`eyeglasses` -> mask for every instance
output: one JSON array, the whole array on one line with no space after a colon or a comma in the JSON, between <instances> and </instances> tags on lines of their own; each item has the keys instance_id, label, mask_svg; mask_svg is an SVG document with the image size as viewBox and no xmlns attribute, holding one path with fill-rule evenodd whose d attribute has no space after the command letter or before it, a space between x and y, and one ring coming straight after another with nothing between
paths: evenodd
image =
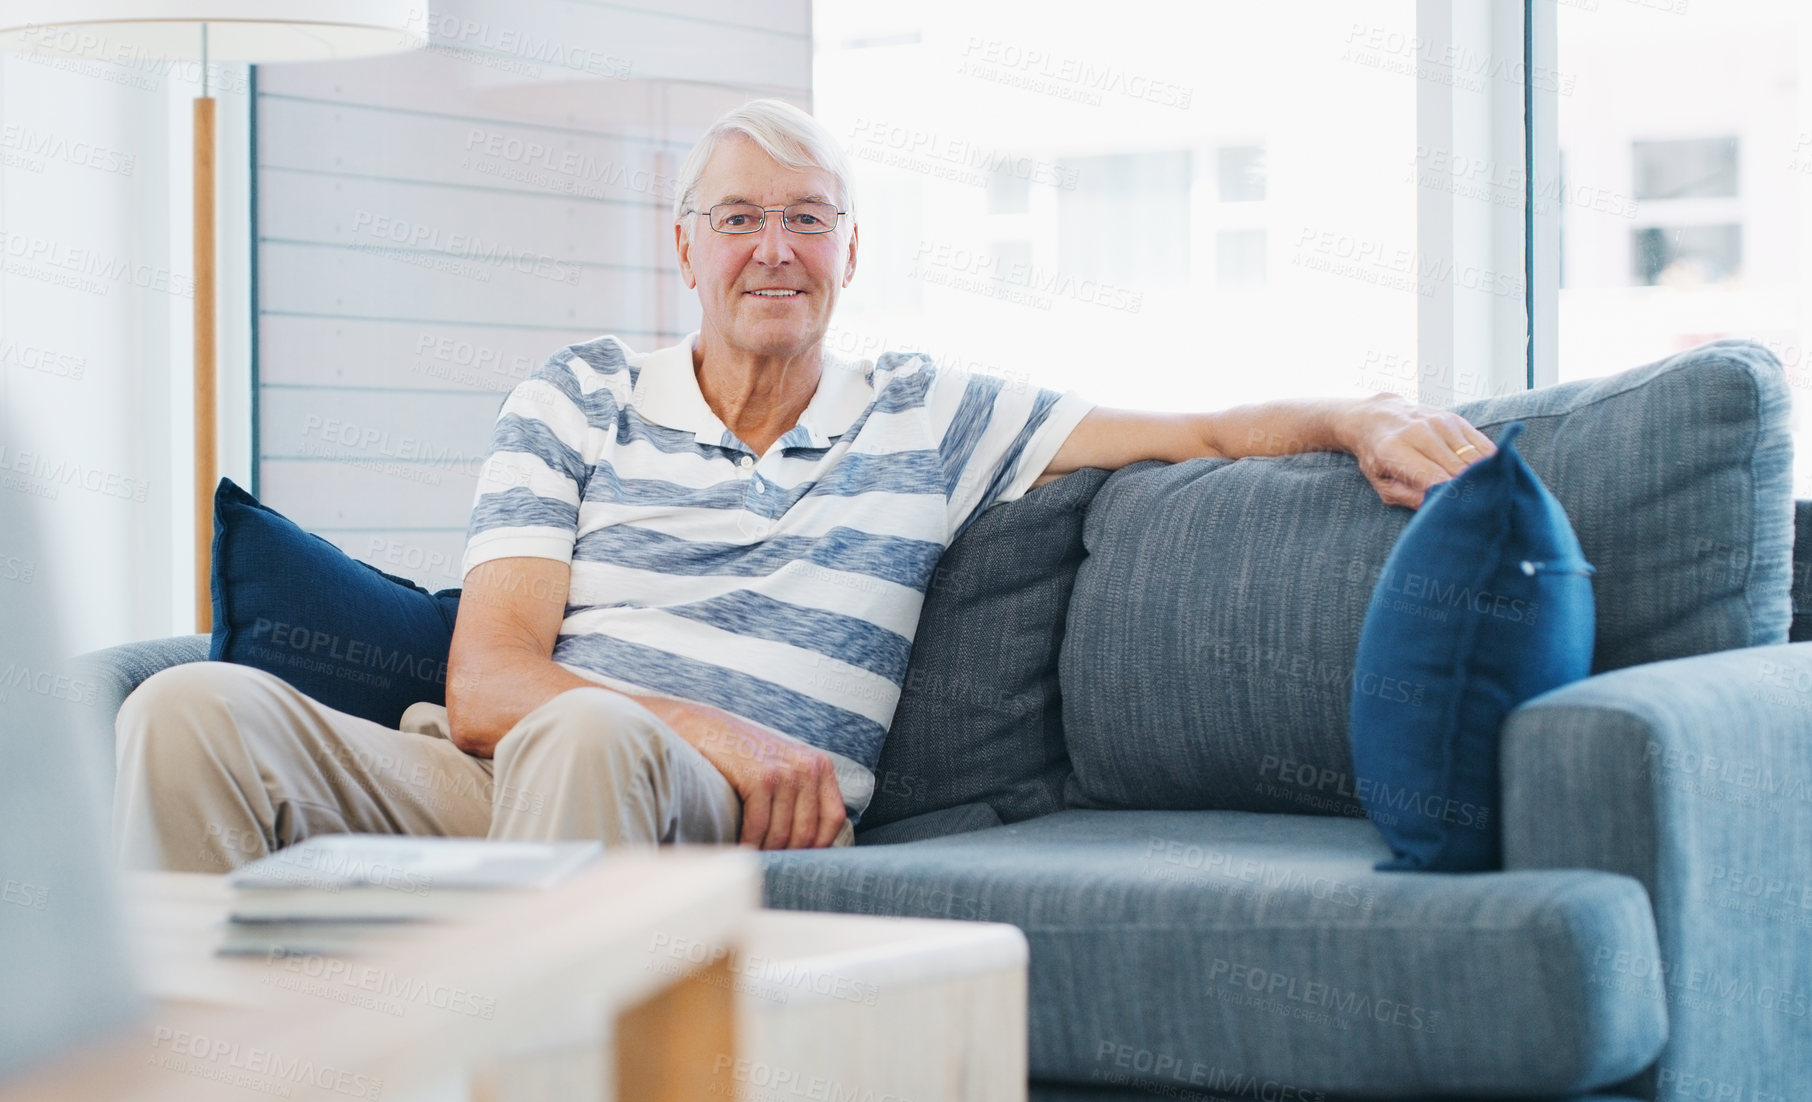
<instances>
[{"instance_id":1,"label":"eyeglasses","mask_svg":"<svg viewBox=\"0 0 1812 1102\"><path fill-rule=\"evenodd\" d=\"M758 232L765 228L765 214L776 209L781 213L783 227L796 233L811 234L826 233L836 228L838 218L848 212L840 211L832 204L816 202L799 202L780 208L763 208L754 203L734 202L715 205L707 211L687 210L685 214L707 213L712 230L728 234L746 234Z\"/></svg>"}]
</instances>

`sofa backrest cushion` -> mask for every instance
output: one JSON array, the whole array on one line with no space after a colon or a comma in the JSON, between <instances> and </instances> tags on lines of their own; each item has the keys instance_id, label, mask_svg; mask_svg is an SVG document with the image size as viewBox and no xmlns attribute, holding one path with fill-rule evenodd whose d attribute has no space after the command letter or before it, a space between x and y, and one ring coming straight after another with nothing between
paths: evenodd
<instances>
[{"instance_id":1,"label":"sofa backrest cushion","mask_svg":"<svg viewBox=\"0 0 1812 1102\"><path fill-rule=\"evenodd\" d=\"M902 694L878 763L874 796L859 825L866 830L930 812L976 803L988 804L1005 823L1060 811L1069 768L1063 742L1057 665L1071 590L1083 552L1081 532L1085 507L1109 476L1107 471L1086 468L981 513L941 556L920 615Z\"/></svg>"},{"instance_id":2,"label":"sofa backrest cushion","mask_svg":"<svg viewBox=\"0 0 1812 1102\"><path fill-rule=\"evenodd\" d=\"M1093 499L1083 531L1088 554L1078 574L1060 663L1065 736L1073 771L1065 797L1074 806L1229 809L1359 815L1348 735L1352 673L1359 632L1375 581L1411 511L1383 505L1347 455L1322 453L1269 459L1136 465L1116 473ZM1777 360L1758 344L1722 340L1622 374L1462 405L1457 410L1493 438L1511 420L1527 422L1517 448L1566 510L1595 574L1595 671L1787 639L1793 515L1788 387Z\"/></svg>"}]
</instances>

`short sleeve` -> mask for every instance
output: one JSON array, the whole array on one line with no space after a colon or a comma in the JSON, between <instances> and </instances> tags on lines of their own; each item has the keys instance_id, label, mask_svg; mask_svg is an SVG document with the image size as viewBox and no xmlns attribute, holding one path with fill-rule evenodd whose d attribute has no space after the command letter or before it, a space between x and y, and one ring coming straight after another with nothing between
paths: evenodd
<instances>
[{"instance_id":1,"label":"short sleeve","mask_svg":"<svg viewBox=\"0 0 1812 1102\"><path fill-rule=\"evenodd\" d=\"M583 361L572 362L571 350L563 350L512 389L502 404L480 472L462 565L462 578L480 563L506 557L539 557L570 563L577 535L579 508L589 467L585 445L592 434L586 409L598 399L582 397L575 370Z\"/></svg>"},{"instance_id":2,"label":"short sleeve","mask_svg":"<svg viewBox=\"0 0 1812 1102\"><path fill-rule=\"evenodd\" d=\"M1023 380L1008 380L988 375L932 369L938 371L928 390L928 404L945 427L939 449L949 503L952 540L974 516L994 504L1018 499L1031 487L1093 404L1073 391L1058 392L1033 386Z\"/></svg>"}]
</instances>

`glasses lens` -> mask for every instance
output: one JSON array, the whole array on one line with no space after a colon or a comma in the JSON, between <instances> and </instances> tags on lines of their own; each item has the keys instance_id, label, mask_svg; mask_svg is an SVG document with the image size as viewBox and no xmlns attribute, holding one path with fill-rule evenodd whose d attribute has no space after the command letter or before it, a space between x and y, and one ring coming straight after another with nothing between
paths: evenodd
<instances>
[{"instance_id":1,"label":"glasses lens","mask_svg":"<svg viewBox=\"0 0 1812 1102\"><path fill-rule=\"evenodd\" d=\"M757 233L762 227L764 215L761 207L751 203L726 203L711 208L710 219L713 228L720 233Z\"/></svg>"},{"instance_id":2,"label":"glasses lens","mask_svg":"<svg viewBox=\"0 0 1812 1102\"><path fill-rule=\"evenodd\" d=\"M787 228L799 233L826 233L835 227L838 211L834 205L814 202L806 202L788 205L784 211L784 223Z\"/></svg>"}]
</instances>

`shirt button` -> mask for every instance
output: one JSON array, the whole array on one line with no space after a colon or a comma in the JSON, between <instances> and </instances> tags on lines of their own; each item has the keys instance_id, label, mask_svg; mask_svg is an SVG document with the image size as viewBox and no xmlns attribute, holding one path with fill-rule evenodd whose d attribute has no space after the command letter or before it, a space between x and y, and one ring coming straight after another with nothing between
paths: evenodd
<instances>
[{"instance_id":1,"label":"shirt button","mask_svg":"<svg viewBox=\"0 0 1812 1102\"><path fill-rule=\"evenodd\" d=\"M753 466L754 461L751 456L745 455L739 460L739 466L746 470Z\"/></svg>"},{"instance_id":2,"label":"shirt button","mask_svg":"<svg viewBox=\"0 0 1812 1102\"><path fill-rule=\"evenodd\" d=\"M758 494L765 493L765 484L756 479L755 485L755 489Z\"/></svg>"}]
</instances>

